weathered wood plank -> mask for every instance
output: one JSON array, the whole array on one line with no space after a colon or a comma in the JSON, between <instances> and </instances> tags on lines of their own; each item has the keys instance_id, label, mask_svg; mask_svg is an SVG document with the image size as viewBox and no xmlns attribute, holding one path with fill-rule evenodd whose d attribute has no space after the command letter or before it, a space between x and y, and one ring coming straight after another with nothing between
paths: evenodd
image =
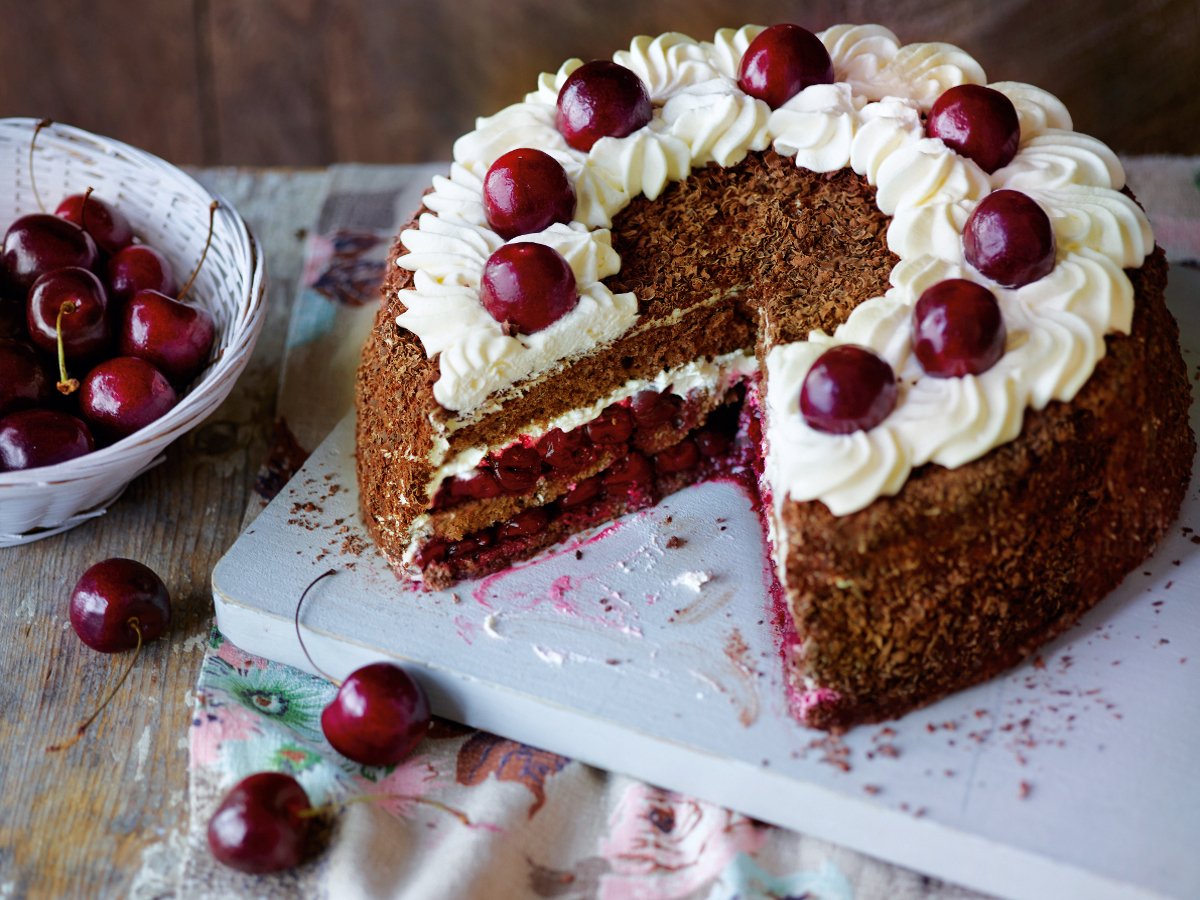
<instances>
[{"instance_id":1,"label":"weathered wood plank","mask_svg":"<svg viewBox=\"0 0 1200 900\"><path fill-rule=\"evenodd\" d=\"M615 0L603 5L537 0L503 3L461 0L453 4L351 0L331 4L308 0L192 0L168 4L64 2L45 4L0 0L0 54L6 75L0 82L0 114L50 115L123 139L176 161L196 164L321 165L338 161L416 162L447 157L452 142L478 115L494 111L526 93L538 72L556 67L565 57L606 57L636 34L678 30L704 38L720 26L795 19L815 29L843 21L883 21L905 40L944 40L959 44L983 62L991 78L1028 81L1060 95L1080 126L1124 153L1195 152L1200 148L1200 101L1194 40L1200 28L1200 9L1193 0L1097 0L1086 7L1022 0L967 5L956 0L897 0L885 10L858 0L815 0L799 8L787 0L746 0L734 10L718 0Z\"/></svg>"},{"instance_id":2,"label":"weathered wood plank","mask_svg":"<svg viewBox=\"0 0 1200 900\"><path fill-rule=\"evenodd\" d=\"M204 161L203 126L196 80L197 64L192 2L159 3L152 0L95 3L88 0L57 0L53 3L31 3L20 0L0 0L0 115L49 117L114 137L170 159Z\"/></svg>"},{"instance_id":3,"label":"weathered wood plank","mask_svg":"<svg viewBox=\"0 0 1200 900\"><path fill-rule=\"evenodd\" d=\"M0 551L0 797L0 896L125 896L146 848L186 824L188 704L212 618L210 569L239 532L270 433L287 320L303 248L297 229L312 228L329 177L324 173L253 173L226 171L203 172L202 177L239 208L264 246L271 266L268 321L251 362L232 394L209 421L170 448L164 463L136 481L106 515L65 534L23 547ZM67 622L65 604L73 583L88 565L115 554L138 558L160 573L172 593L174 622L168 638L149 646L115 703L77 746L59 755L46 755L43 746L69 733L107 691L124 660L95 653L79 643Z\"/></svg>"}]
</instances>

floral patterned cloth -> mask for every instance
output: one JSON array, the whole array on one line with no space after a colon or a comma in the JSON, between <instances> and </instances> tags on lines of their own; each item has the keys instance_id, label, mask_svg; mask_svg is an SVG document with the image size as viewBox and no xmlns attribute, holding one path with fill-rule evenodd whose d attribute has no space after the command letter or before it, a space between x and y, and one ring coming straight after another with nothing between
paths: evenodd
<instances>
[{"instance_id":1,"label":"floral patterned cloth","mask_svg":"<svg viewBox=\"0 0 1200 900\"><path fill-rule=\"evenodd\" d=\"M337 754L322 736L318 717L336 689L324 679L243 652L214 630L202 665L191 726L190 821L179 893L180 897L528 897L566 900L668 898L905 898L914 897L969 898L977 895L871 859L853 851L767 825L722 808L589 767L568 758L438 719L412 757L394 768L360 767ZM408 216L428 179L427 168L336 169L317 234L310 236L291 319L274 446L255 486L265 504L347 409L357 350L373 316L375 293L394 226ZM315 805L375 794L379 802L356 802L321 820L321 847L304 866L276 876L248 877L221 866L207 852L205 825L225 791L241 777L263 769L290 772L305 788ZM1196 181L1200 159L1128 160L1131 183L1148 210L1167 252L1176 260L1200 258L1200 192Z\"/></svg>"}]
</instances>

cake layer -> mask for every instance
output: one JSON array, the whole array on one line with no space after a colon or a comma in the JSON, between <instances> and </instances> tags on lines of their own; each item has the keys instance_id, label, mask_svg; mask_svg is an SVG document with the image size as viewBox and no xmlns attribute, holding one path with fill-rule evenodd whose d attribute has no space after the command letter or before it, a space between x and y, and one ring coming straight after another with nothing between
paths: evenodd
<instances>
[{"instance_id":1,"label":"cake layer","mask_svg":"<svg viewBox=\"0 0 1200 900\"><path fill-rule=\"evenodd\" d=\"M968 466L953 470L930 464L916 471L896 497L881 498L863 511L836 517L819 501L782 505L784 582L798 639L791 674L807 724L828 729L891 718L1009 668L1076 621L1152 551L1178 513L1188 483L1195 442L1188 425L1189 392L1186 370L1178 351L1178 330L1163 301L1167 267L1160 248L1141 271L1130 272L1138 297L1132 335L1109 337L1107 354L1073 403L1052 402L1044 410L1027 412L1021 436Z\"/></svg>"}]
</instances>

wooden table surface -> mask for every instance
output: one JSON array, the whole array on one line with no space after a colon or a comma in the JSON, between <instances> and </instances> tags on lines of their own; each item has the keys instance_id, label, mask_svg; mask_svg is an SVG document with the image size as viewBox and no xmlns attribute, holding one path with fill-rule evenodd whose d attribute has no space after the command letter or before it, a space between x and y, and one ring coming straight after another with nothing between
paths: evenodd
<instances>
[{"instance_id":1,"label":"wooden table surface","mask_svg":"<svg viewBox=\"0 0 1200 900\"><path fill-rule=\"evenodd\" d=\"M55 0L51 3L0 0L0 115L49 116L127 141L176 162L200 165L304 165L356 162L401 163L446 157L453 138L469 129L476 115L491 113L527 92L539 72L568 58L609 56L636 35L678 31L706 39L719 27L792 21L817 30L839 22L881 22L906 42L943 40L958 44L977 57L992 80L1025 80L1059 95L1083 128L1124 153L1200 153L1200 99L1195 42L1200 29L1200 5L1194 0L1092 0L1066 3L1041 0L900 0L874 4L853 0L608 0L604 4L555 0L454 0L253 0Z\"/></svg>"},{"instance_id":2,"label":"wooden table surface","mask_svg":"<svg viewBox=\"0 0 1200 900\"><path fill-rule=\"evenodd\" d=\"M271 435L286 325L302 257L304 229L312 229L329 176L324 172L205 170L200 179L234 203L265 248L270 278L267 320L254 355L231 395L209 420L168 449L165 462L136 480L106 514L62 535L0 553L0 797L0 897L126 896L145 852L185 826L190 702L212 620L211 569L260 506L252 487ZM44 746L70 734L113 685L125 658L96 653L81 644L68 624L67 599L76 579L91 564L114 555L137 558L159 573L171 591L173 623L169 636L147 647L116 700L78 744L61 754L45 754Z\"/></svg>"}]
</instances>

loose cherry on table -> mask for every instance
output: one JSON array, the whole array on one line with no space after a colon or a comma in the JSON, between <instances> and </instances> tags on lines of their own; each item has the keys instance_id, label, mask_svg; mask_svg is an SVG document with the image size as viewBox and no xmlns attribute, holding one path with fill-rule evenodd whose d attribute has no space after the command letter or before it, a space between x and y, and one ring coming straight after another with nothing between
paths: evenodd
<instances>
[{"instance_id":1,"label":"loose cherry on table","mask_svg":"<svg viewBox=\"0 0 1200 900\"><path fill-rule=\"evenodd\" d=\"M739 66L738 85L746 93L765 102L774 110L808 86L834 82L834 73L831 58L823 43L811 32L795 24L783 23L766 28L748 45Z\"/></svg>"},{"instance_id":2,"label":"loose cherry on table","mask_svg":"<svg viewBox=\"0 0 1200 900\"><path fill-rule=\"evenodd\" d=\"M332 746L344 756L361 764L381 766L397 764L409 755L428 730L430 711L424 691L400 666L387 662L377 662L360 668L351 673L341 685L336 696L321 716L322 730Z\"/></svg>"},{"instance_id":3,"label":"loose cherry on table","mask_svg":"<svg viewBox=\"0 0 1200 900\"><path fill-rule=\"evenodd\" d=\"M948 279L932 286L923 292L914 308L913 319L913 335L914 351L924 370L935 377L953 377L979 374L991 368L1004 354L1006 331L1000 309L994 295L986 287L964 279Z\"/></svg>"},{"instance_id":4,"label":"loose cherry on table","mask_svg":"<svg viewBox=\"0 0 1200 900\"><path fill-rule=\"evenodd\" d=\"M574 273L564 257L550 246L532 242L518 242L503 246L492 254L485 264L481 281L481 300L488 313L497 321L510 326L524 334L532 334L551 325L576 306L579 300Z\"/></svg>"},{"instance_id":5,"label":"loose cherry on table","mask_svg":"<svg viewBox=\"0 0 1200 900\"><path fill-rule=\"evenodd\" d=\"M155 572L140 562L125 558L111 558L91 566L76 583L70 598L69 610L72 627L82 642L98 652L113 653L133 649L141 642L149 642L163 635L170 624L170 600L166 586Z\"/></svg>"},{"instance_id":6,"label":"loose cherry on table","mask_svg":"<svg viewBox=\"0 0 1200 900\"><path fill-rule=\"evenodd\" d=\"M364 765L383 766L398 764L414 749L428 729L431 716L427 698L421 686L401 667L388 662L377 662L357 669L342 682L334 699L321 714L322 730L332 746L345 757ZM302 592L295 610L295 630L302 650L314 669L320 670L307 651L300 629L300 610L306 595L320 580L337 573L330 569L318 576Z\"/></svg>"},{"instance_id":7,"label":"loose cherry on table","mask_svg":"<svg viewBox=\"0 0 1200 900\"><path fill-rule=\"evenodd\" d=\"M101 437L110 440L120 440L160 418L176 404L179 397L164 375L148 362L137 357L123 356L105 360L90 371L83 381L80 393L80 408L85 418Z\"/></svg>"},{"instance_id":8,"label":"loose cherry on table","mask_svg":"<svg viewBox=\"0 0 1200 900\"><path fill-rule=\"evenodd\" d=\"M939 138L948 146L962 156L972 159L986 172L990 174L1007 165L1015 156L1019 146L1020 134L1019 118L1011 100L1001 92L981 85L966 84L950 88L941 94L931 109L925 125L927 136Z\"/></svg>"},{"instance_id":9,"label":"loose cherry on table","mask_svg":"<svg viewBox=\"0 0 1200 900\"><path fill-rule=\"evenodd\" d=\"M134 233L128 218L117 208L94 196L89 191L82 194L74 194L63 199L55 210L55 215L73 223L83 229L92 237L99 249L108 254L115 253L133 242Z\"/></svg>"},{"instance_id":10,"label":"loose cherry on table","mask_svg":"<svg viewBox=\"0 0 1200 900\"><path fill-rule=\"evenodd\" d=\"M1033 282L1045 276L1054 268L1056 247L1054 233L1048 216L1035 200L1017 190L1004 189L992 192L977 205L964 226L963 243L965 259L980 272L1005 287L1016 288Z\"/></svg>"},{"instance_id":11,"label":"loose cherry on table","mask_svg":"<svg viewBox=\"0 0 1200 900\"><path fill-rule=\"evenodd\" d=\"M313 818L313 809L305 790L292 776L278 772L260 772L244 778L229 791L210 820L207 829L207 840L213 856L224 865L249 874L267 874L295 867L304 860Z\"/></svg>"},{"instance_id":12,"label":"loose cherry on table","mask_svg":"<svg viewBox=\"0 0 1200 900\"><path fill-rule=\"evenodd\" d=\"M69 618L76 635L88 647L103 653L115 653L133 649L134 653L117 683L94 712L80 724L70 739L47 747L48 752L64 750L78 741L116 694L132 670L144 644L164 635L170 623L170 598L165 584L153 570L134 560L120 557L107 559L92 566L81 576L71 593L69 603Z\"/></svg>"},{"instance_id":13,"label":"loose cherry on table","mask_svg":"<svg viewBox=\"0 0 1200 900\"><path fill-rule=\"evenodd\" d=\"M35 213L18 218L7 230L0 253L0 261L11 284L27 291L37 279L48 272L66 267L77 267L90 270L94 269L99 259L97 247L91 236L72 222L51 214Z\"/></svg>"},{"instance_id":14,"label":"loose cherry on table","mask_svg":"<svg viewBox=\"0 0 1200 900\"><path fill-rule=\"evenodd\" d=\"M558 95L556 111L556 126L571 147L587 153L601 137L624 137L643 127L651 121L653 109L649 95L643 82L633 71L614 62L602 59L580 65L565 81Z\"/></svg>"},{"instance_id":15,"label":"loose cherry on table","mask_svg":"<svg viewBox=\"0 0 1200 900\"><path fill-rule=\"evenodd\" d=\"M525 234L540 232L552 224L570 222L574 214L576 203L575 189L560 163L544 151L528 148L518 148L499 157L488 170L484 180L483 198L486 219L494 231L507 240Z\"/></svg>"},{"instance_id":16,"label":"loose cherry on table","mask_svg":"<svg viewBox=\"0 0 1200 900\"><path fill-rule=\"evenodd\" d=\"M828 348L813 364L803 382L799 400L801 414L810 427L823 432L840 435L873 428L884 420L895 407L898 391L894 374L890 365L870 349L851 344L844 344Z\"/></svg>"},{"instance_id":17,"label":"loose cherry on table","mask_svg":"<svg viewBox=\"0 0 1200 900\"><path fill-rule=\"evenodd\" d=\"M85 423L73 415L55 410L37 408L20 410L0 418L0 471L16 471L58 464L91 452L96 448L93 435Z\"/></svg>"}]
</instances>

